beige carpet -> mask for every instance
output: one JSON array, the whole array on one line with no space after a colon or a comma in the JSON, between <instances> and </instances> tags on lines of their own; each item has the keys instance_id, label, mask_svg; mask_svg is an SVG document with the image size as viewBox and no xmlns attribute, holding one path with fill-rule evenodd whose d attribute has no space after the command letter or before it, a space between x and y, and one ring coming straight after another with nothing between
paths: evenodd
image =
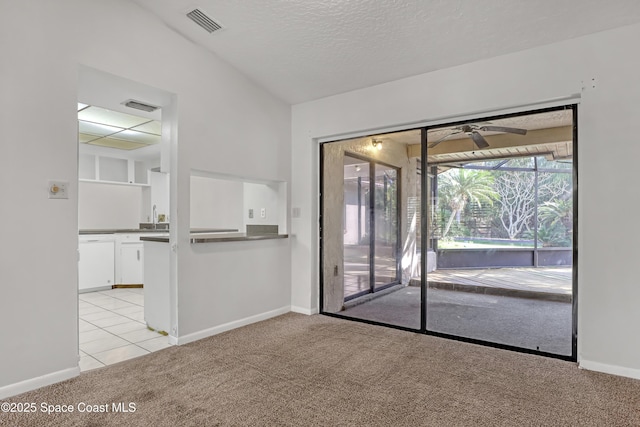
<instances>
[{"instance_id":1,"label":"beige carpet","mask_svg":"<svg viewBox=\"0 0 640 427\"><path fill-rule=\"evenodd\" d=\"M640 426L640 381L580 370L572 363L500 350L321 316L289 314L180 347L175 347L115 365L84 373L80 377L13 398L10 402L35 402L39 412L19 415L0 413L0 425L35 426L55 425L124 426L240 425L273 426L286 425L369 426L552 425L591 426ZM132 413L79 413L47 415L39 411L43 402L50 404L108 404L111 411L113 402L135 403L136 411Z\"/></svg>"}]
</instances>

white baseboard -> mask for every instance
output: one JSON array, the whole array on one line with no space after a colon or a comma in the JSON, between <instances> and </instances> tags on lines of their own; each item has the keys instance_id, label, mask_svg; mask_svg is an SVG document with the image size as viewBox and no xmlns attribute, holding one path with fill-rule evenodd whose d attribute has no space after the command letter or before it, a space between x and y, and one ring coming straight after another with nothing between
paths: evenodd
<instances>
[{"instance_id":1,"label":"white baseboard","mask_svg":"<svg viewBox=\"0 0 640 427\"><path fill-rule=\"evenodd\" d=\"M297 306L291 306L291 311L297 313L308 315L313 315L318 313L318 312L317 308L313 308L309 309Z\"/></svg>"},{"instance_id":2,"label":"white baseboard","mask_svg":"<svg viewBox=\"0 0 640 427\"><path fill-rule=\"evenodd\" d=\"M635 379L640 379L640 369L627 368L622 366L612 365L596 362L585 360L584 359L579 362L579 367L583 369L595 371L620 376L627 377Z\"/></svg>"},{"instance_id":3,"label":"white baseboard","mask_svg":"<svg viewBox=\"0 0 640 427\"><path fill-rule=\"evenodd\" d=\"M16 383L1 387L0 388L0 399L3 399L14 396L52 384L66 380L78 376L80 373L80 369L78 366L66 369L26 380Z\"/></svg>"},{"instance_id":4,"label":"white baseboard","mask_svg":"<svg viewBox=\"0 0 640 427\"><path fill-rule=\"evenodd\" d=\"M217 326L175 338L177 345L181 345L202 339L208 337L240 327L281 315L291 311L290 305L277 309L241 319Z\"/></svg>"}]
</instances>

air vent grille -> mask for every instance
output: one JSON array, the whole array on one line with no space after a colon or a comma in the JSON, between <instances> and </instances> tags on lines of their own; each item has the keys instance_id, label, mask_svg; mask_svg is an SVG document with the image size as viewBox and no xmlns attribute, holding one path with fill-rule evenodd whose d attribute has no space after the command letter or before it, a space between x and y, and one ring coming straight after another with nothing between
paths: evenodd
<instances>
[{"instance_id":1,"label":"air vent grille","mask_svg":"<svg viewBox=\"0 0 640 427\"><path fill-rule=\"evenodd\" d=\"M129 100L125 102L124 101L124 105L128 107L148 112L152 112L158 109L159 107L147 104L144 103L139 101L133 100Z\"/></svg>"},{"instance_id":2,"label":"air vent grille","mask_svg":"<svg viewBox=\"0 0 640 427\"><path fill-rule=\"evenodd\" d=\"M186 14L190 19L210 33L221 29L222 27L217 23L210 18L204 13L200 9L195 9L190 12Z\"/></svg>"}]
</instances>

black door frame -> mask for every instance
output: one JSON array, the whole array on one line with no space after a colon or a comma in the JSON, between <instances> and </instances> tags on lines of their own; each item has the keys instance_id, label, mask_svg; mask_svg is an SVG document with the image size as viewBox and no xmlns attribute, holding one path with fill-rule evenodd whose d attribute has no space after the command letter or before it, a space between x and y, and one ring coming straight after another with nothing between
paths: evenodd
<instances>
[{"instance_id":1,"label":"black door frame","mask_svg":"<svg viewBox=\"0 0 640 427\"><path fill-rule=\"evenodd\" d=\"M578 319L578 220L578 144L578 106L576 102L560 106L529 110L506 114L480 117L435 125L403 130L420 130L421 136L421 162L423 170L428 170L427 157L427 133L429 129L466 124L472 121L486 121L563 110L572 110L573 130L572 150L573 154L573 229L572 301L571 354L568 356L520 347L432 331L427 328L427 273L421 274L421 295L420 330L371 320L348 317L337 313L324 312L323 304L324 300L323 279L323 232L324 144L340 141L332 141L320 144L319 211L319 279L320 313L329 316L369 324L387 327L465 342L522 353L531 354L573 362L577 362ZM421 173L421 218L427 218L427 197L428 173ZM423 249L427 248L428 232L424 232L424 227L430 225L422 223L423 231L421 235L421 245ZM421 256L421 272L426 272L426 257ZM366 135L372 137L378 134Z\"/></svg>"},{"instance_id":2,"label":"black door frame","mask_svg":"<svg viewBox=\"0 0 640 427\"><path fill-rule=\"evenodd\" d=\"M344 155L361 161L369 164L369 213L368 211L369 223L369 289L344 297L345 302L367 294L378 292L400 283L400 279L401 271L400 267L401 251L400 246L401 242L401 169L397 167L384 162L351 152L345 151ZM376 288L375 283L375 238L376 234L375 205L375 165L381 165L395 170L397 183L396 190L396 216L397 220L395 253L396 265L396 276L394 281L385 284Z\"/></svg>"}]
</instances>

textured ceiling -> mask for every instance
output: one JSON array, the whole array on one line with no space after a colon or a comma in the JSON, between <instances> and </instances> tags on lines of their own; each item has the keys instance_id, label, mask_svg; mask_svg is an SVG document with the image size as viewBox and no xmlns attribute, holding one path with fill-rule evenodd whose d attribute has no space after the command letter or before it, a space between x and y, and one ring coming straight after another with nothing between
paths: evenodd
<instances>
[{"instance_id":1,"label":"textured ceiling","mask_svg":"<svg viewBox=\"0 0 640 427\"><path fill-rule=\"evenodd\" d=\"M377 0L198 0L131 0L156 14L168 25L186 37L212 51L271 92L290 103L298 103L423 73L572 38L633 23L640 22L640 1L636 0ZM223 29L210 34L189 20L185 14L197 7L221 25Z\"/></svg>"}]
</instances>

